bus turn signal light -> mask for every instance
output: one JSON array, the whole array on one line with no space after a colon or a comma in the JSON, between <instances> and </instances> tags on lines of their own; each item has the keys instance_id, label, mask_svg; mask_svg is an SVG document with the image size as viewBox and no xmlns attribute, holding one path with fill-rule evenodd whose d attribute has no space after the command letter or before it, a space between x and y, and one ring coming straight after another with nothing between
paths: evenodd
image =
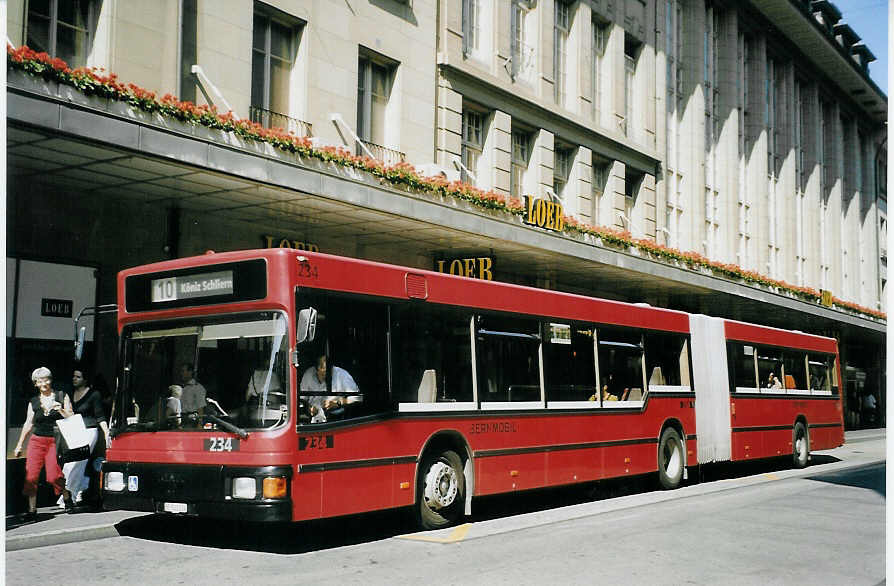
<instances>
[{"instance_id":1,"label":"bus turn signal light","mask_svg":"<svg viewBox=\"0 0 894 586\"><path fill-rule=\"evenodd\" d=\"M285 477L268 477L263 479L263 498L267 499L274 498L281 498L287 496L287 485Z\"/></svg>"}]
</instances>

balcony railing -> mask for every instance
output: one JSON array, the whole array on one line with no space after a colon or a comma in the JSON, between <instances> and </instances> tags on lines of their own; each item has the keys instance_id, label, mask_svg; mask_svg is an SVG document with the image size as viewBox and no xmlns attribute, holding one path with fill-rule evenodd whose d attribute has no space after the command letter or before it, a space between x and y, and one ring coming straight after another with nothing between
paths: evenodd
<instances>
[{"instance_id":1,"label":"balcony railing","mask_svg":"<svg viewBox=\"0 0 894 586\"><path fill-rule=\"evenodd\" d=\"M259 124L266 128L279 129L293 133L297 136L312 137L312 125L307 122L290 117L284 114L278 113L255 106L250 106L250 120Z\"/></svg>"},{"instance_id":2,"label":"balcony railing","mask_svg":"<svg viewBox=\"0 0 894 586\"><path fill-rule=\"evenodd\" d=\"M376 144L365 140L360 140L363 144L372 154L373 158L381 161L387 165L393 165L405 161L405 153ZM358 145L357 150L357 155L367 155L366 151Z\"/></svg>"}]
</instances>

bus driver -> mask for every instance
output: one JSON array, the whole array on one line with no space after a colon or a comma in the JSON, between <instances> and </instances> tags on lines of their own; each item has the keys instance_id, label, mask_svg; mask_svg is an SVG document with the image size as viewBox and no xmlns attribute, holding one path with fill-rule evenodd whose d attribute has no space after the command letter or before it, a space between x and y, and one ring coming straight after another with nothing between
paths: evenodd
<instances>
[{"instance_id":1,"label":"bus driver","mask_svg":"<svg viewBox=\"0 0 894 586\"><path fill-rule=\"evenodd\" d=\"M341 409L346 405L361 401L359 388L351 375L346 370L333 365L332 380L332 392L345 393L351 393L353 396L333 395L326 395L330 392L326 384L327 364L327 358L324 354L317 358L315 366L311 366L304 372L300 384L301 394L306 395L312 423L327 422L327 416L337 415L337 410Z\"/></svg>"}]
</instances>

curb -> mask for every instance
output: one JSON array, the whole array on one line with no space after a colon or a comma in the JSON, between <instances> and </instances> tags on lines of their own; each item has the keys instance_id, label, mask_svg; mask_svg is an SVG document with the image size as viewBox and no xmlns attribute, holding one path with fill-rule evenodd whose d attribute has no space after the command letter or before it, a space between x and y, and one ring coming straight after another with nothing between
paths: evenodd
<instances>
[{"instance_id":1,"label":"curb","mask_svg":"<svg viewBox=\"0 0 894 586\"><path fill-rule=\"evenodd\" d=\"M14 551L77 542L117 537L119 533L114 524L104 524L70 529L64 529L29 535L17 536L6 535L6 551Z\"/></svg>"}]
</instances>

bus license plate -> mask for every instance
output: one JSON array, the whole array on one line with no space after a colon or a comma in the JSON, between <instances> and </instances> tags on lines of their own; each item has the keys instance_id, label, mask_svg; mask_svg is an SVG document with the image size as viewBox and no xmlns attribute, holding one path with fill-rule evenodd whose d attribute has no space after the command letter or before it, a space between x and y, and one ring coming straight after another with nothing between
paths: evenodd
<instances>
[{"instance_id":1,"label":"bus license plate","mask_svg":"<svg viewBox=\"0 0 894 586\"><path fill-rule=\"evenodd\" d=\"M163 508L164 512L185 514L188 510L188 507L186 503L168 502L163 503Z\"/></svg>"},{"instance_id":2,"label":"bus license plate","mask_svg":"<svg viewBox=\"0 0 894 586\"><path fill-rule=\"evenodd\" d=\"M240 441L238 438L224 437L211 437L203 440L203 447L204 451L215 452L232 452L240 450Z\"/></svg>"}]
</instances>

